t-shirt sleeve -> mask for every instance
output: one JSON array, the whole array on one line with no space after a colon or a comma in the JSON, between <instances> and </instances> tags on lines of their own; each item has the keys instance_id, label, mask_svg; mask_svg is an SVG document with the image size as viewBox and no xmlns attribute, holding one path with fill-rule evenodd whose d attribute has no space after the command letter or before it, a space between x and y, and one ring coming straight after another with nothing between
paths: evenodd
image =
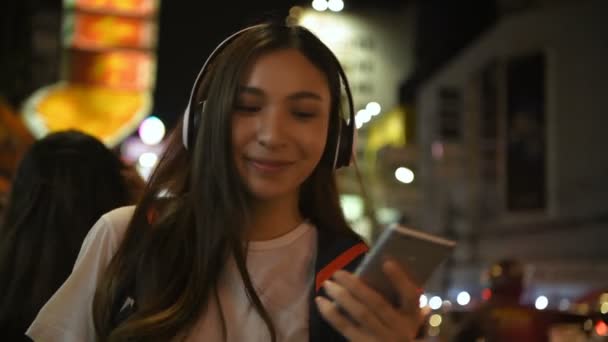
<instances>
[{"instance_id":1,"label":"t-shirt sleeve","mask_svg":"<svg viewBox=\"0 0 608 342\"><path fill-rule=\"evenodd\" d=\"M118 244L116 231L105 214L94 225L85 238L71 274L57 291L42 308L25 334L37 342L78 342L95 341L95 332L92 313L92 304L97 282L101 274L107 266L116 250Z\"/></svg>"}]
</instances>

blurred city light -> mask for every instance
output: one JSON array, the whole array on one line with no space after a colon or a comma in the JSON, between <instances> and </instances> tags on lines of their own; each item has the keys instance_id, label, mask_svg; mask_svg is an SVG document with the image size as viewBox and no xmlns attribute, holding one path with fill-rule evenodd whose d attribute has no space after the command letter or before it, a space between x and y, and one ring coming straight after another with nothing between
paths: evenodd
<instances>
[{"instance_id":1,"label":"blurred city light","mask_svg":"<svg viewBox=\"0 0 608 342\"><path fill-rule=\"evenodd\" d=\"M500 277L503 271L501 266L499 265L494 265L491 269L491 273L493 277Z\"/></svg>"},{"instance_id":2,"label":"blurred city light","mask_svg":"<svg viewBox=\"0 0 608 342\"><path fill-rule=\"evenodd\" d=\"M439 160L443 158L444 152L444 148L443 143L439 142L440 141L436 141L432 143L432 155L434 159Z\"/></svg>"},{"instance_id":3,"label":"blurred city light","mask_svg":"<svg viewBox=\"0 0 608 342\"><path fill-rule=\"evenodd\" d=\"M321 21L316 13L305 12L300 16L299 23L299 24L307 28L312 31L313 31L317 30L321 23Z\"/></svg>"},{"instance_id":4,"label":"blurred city light","mask_svg":"<svg viewBox=\"0 0 608 342\"><path fill-rule=\"evenodd\" d=\"M419 300L420 308L423 308L427 306L428 304L428 300L427 296L423 294L423 295L420 296Z\"/></svg>"},{"instance_id":5,"label":"blurred city light","mask_svg":"<svg viewBox=\"0 0 608 342\"><path fill-rule=\"evenodd\" d=\"M321 39L329 45L334 46L342 42L347 41L351 33L347 27L337 24L331 26L324 26L317 31L320 32Z\"/></svg>"},{"instance_id":6,"label":"blurred city light","mask_svg":"<svg viewBox=\"0 0 608 342\"><path fill-rule=\"evenodd\" d=\"M483 300L489 300L491 298L492 294L492 293L491 289L487 288L486 288L482 290L482 294L481 295Z\"/></svg>"},{"instance_id":7,"label":"blurred city light","mask_svg":"<svg viewBox=\"0 0 608 342\"><path fill-rule=\"evenodd\" d=\"M376 102L369 102L364 109L359 110L355 116L356 128L360 128L371 120L373 116L380 114L381 110L381 106Z\"/></svg>"},{"instance_id":8,"label":"blurred city light","mask_svg":"<svg viewBox=\"0 0 608 342\"><path fill-rule=\"evenodd\" d=\"M469 293L465 291L461 291L457 296L457 303L462 306L465 306L469 304L471 298Z\"/></svg>"},{"instance_id":9,"label":"blurred city light","mask_svg":"<svg viewBox=\"0 0 608 342\"><path fill-rule=\"evenodd\" d=\"M387 225L393 223L397 221L401 218L402 214L401 213L398 209L385 207L380 207L376 209L376 213L377 219L380 224L385 224Z\"/></svg>"},{"instance_id":10,"label":"blurred city light","mask_svg":"<svg viewBox=\"0 0 608 342\"><path fill-rule=\"evenodd\" d=\"M361 119L362 122L365 123L369 122L371 119L371 113L365 109L361 109L363 110L359 110L357 114Z\"/></svg>"},{"instance_id":11,"label":"blurred city light","mask_svg":"<svg viewBox=\"0 0 608 342\"><path fill-rule=\"evenodd\" d=\"M567 299L565 298L561 300L559 304L559 309L563 311L565 311L569 309L570 307L570 301Z\"/></svg>"},{"instance_id":12,"label":"blurred city light","mask_svg":"<svg viewBox=\"0 0 608 342\"><path fill-rule=\"evenodd\" d=\"M408 168L404 167L400 167L396 169L395 174L395 178L399 181L403 183L408 184L412 183L415 177L413 171Z\"/></svg>"},{"instance_id":13,"label":"blurred city light","mask_svg":"<svg viewBox=\"0 0 608 342\"><path fill-rule=\"evenodd\" d=\"M163 138L165 134L165 126L162 121L158 118L154 116L150 116L144 120L140 125L139 130L139 135L141 139L145 144L150 145L155 145L159 143Z\"/></svg>"},{"instance_id":14,"label":"blurred city light","mask_svg":"<svg viewBox=\"0 0 608 342\"><path fill-rule=\"evenodd\" d=\"M441 325L442 321L442 316L438 314L434 314L430 316L429 321L429 325L433 327L437 327Z\"/></svg>"},{"instance_id":15,"label":"blurred city light","mask_svg":"<svg viewBox=\"0 0 608 342\"><path fill-rule=\"evenodd\" d=\"M361 128L363 125L371 120L371 114L365 109L360 109L355 116L355 121L357 128Z\"/></svg>"},{"instance_id":16,"label":"blurred city light","mask_svg":"<svg viewBox=\"0 0 608 342\"><path fill-rule=\"evenodd\" d=\"M345 218L350 221L354 221L359 219L363 216L364 208L363 201L360 196L354 195L344 194L340 196L340 203L342 207Z\"/></svg>"},{"instance_id":17,"label":"blurred city light","mask_svg":"<svg viewBox=\"0 0 608 342\"><path fill-rule=\"evenodd\" d=\"M373 116L380 114L381 110L381 105L376 102L369 102L366 107L366 111L370 113Z\"/></svg>"},{"instance_id":18,"label":"blurred city light","mask_svg":"<svg viewBox=\"0 0 608 342\"><path fill-rule=\"evenodd\" d=\"M586 331L590 331L593 327L593 321L592 319L588 319L584 322L583 327L583 329Z\"/></svg>"},{"instance_id":19,"label":"blurred city light","mask_svg":"<svg viewBox=\"0 0 608 342\"><path fill-rule=\"evenodd\" d=\"M344 2L341 0L328 0L328 7L331 11L336 12L340 12L344 7Z\"/></svg>"},{"instance_id":20,"label":"blurred city light","mask_svg":"<svg viewBox=\"0 0 608 342\"><path fill-rule=\"evenodd\" d=\"M321 12L327 10L329 5L327 1L325 0L313 0L312 5L313 9L314 9Z\"/></svg>"},{"instance_id":21,"label":"blurred city light","mask_svg":"<svg viewBox=\"0 0 608 342\"><path fill-rule=\"evenodd\" d=\"M310 30L316 35L337 55L340 60L344 60L346 54L351 52L344 48L348 45L350 40L356 36L356 25L349 21L337 15L329 15L315 11L304 11L298 18L299 23Z\"/></svg>"},{"instance_id":22,"label":"blurred city light","mask_svg":"<svg viewBox=\"0 0 608 342\"><path fill-rule=\"evenodd\" d=\"M607 336L608 334L608 325L603 321L598 321L595 326L595 331L598 336Z\"/></svg>"},{"instance_id":23,"label":"blurred city light","mask_svg":"<svg viewBox=\"0 0 608 342\"><path fill-rule=\"evenodd\" d=\"M600 310L601 314L607 314L608 312L608 302L603 302L600 307Z\"/></svg>"},{"instance_id":24,"label":"blurred city light","mask_svg":"<svg viewBox=\"0 0 608 342\"><path fill-rule=\"evenodd\" d=\"M580 304L576 304L575 309L576 312L583 315L587 315L589 313L590 309L589 304L585 303L578 303Z\"/></svg>"},{"instance_id":25,"label":"blurred city light","mask_svg":"<svg viewBox=\"0 0 608 342\"><path fill-rule=\"evenodd\" d=\"M289 16L296 18L298 18L302 15L303 11L303 8L299 6L294 6L290 8L289 12Z\"/></svg>"},{"instance_id":26,"label":"blurred city light","mask_svg":"<svg viewBox=\"0 0 608 342\"><path fill-rule=\"evenodd\" d=\"M442 299L438 296L433 296L429 301L429 307L434 310L440 309L443 303Z\"/></svg>"},{"instance_id":27,"label":"blurred city light","mask_svg":"<svg viewBox=\"0 0 608 342\"><path fill-rule=\"evenodd\" d=\"M138 162L141 167L146 168L150 168L154 167L158 160L158 157L156 153L150 152L145 152L138 158Z\"/></svg>"},{"instance_id":28,"label":"blurred city light","mask_svg":"<svg viewBox=\"0 0 608 342\"><path fill-rule=\"evenodd\" d=\"M545 296L540 296L536 298L535 305L536 309L541 310L543 310L547 308L549 301L548 303L548 298Z\"/></svg>"}]
</instances>

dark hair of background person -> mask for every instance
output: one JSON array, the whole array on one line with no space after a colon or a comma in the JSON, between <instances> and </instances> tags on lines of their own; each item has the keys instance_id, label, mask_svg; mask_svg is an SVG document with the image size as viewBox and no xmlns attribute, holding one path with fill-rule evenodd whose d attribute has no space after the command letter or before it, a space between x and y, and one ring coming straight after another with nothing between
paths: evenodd
<instances>
[{"instance_id":1,"label":"dark hair of background person","mask_svg":"<svg viewBox=\"0 0 608 342\"><path fill-rule=\"evenodd\" d=\"M215 56L202 82L194 103L206 100L205 111L199 120L194 144L185 151L181 138L181 123L177 126L127 229L126 236L99 283L93 305L95 327L100 340L115 341L131 340L164 341L186 334L211 300L218 301L217 282L229 256L233 255L250 301L268 327L272 340L276 341L276 331L248 276L246 265L246 252L242 245L243 232L248 223L251 198L236 169L231 143L232 125L232 114L242 76L255 58L266 53L288 48L297 49L326 76L330 91L331 99L327 144L321 161L301 187L299 202L301 213L320 229L346 235L354 236L344 218L339 202L338 192L334 176L333 161L338 136L339 120L342 111L339 66L331 51L315 36L304 28L270 24L252 28L236 37ZM134 297L135 311L125 320L116 325L116 315L127 296ZM157 214L153 223L148 222L147 217L151 209ZM226 324L220 309L223 332L226 337Z\"/></svg>"},{"instance_id":2,"label":"dark hair of background person","mask_svg":"<svg viewBox=\"0 0 608 342\"><path fill-rule=\"evenodd\" d=\"M11 332L21 337L43 305L67 278L71 271L82 243L88 231L102 214L130 202L129 189L121 174L125 168L119 158L94 137L75 131L65 131L51 134L34 143L22 159L12 182L7 204L0 226L0 336L6 338Z\"/></svg>"}]
</instances>

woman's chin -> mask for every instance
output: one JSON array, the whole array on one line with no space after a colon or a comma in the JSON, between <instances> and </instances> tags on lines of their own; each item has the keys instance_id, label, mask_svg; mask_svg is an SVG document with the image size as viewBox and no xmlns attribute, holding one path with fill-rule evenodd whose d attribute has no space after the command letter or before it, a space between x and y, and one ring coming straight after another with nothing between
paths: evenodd
<instances>
[{"instance_id":1,"label":"woman's chin","mask_svg":"<svg viewBox=\"0 0 608 342\"><path fill-rule=\"evenodd\" d=\"M278 187L275 185L263 185L249 186L249 191L251 195L255 200L262 201L271 201L284 200L291 197L295 194L297 199L297 189L286 189L283 187Z\"/></svg>"}]
</instances>

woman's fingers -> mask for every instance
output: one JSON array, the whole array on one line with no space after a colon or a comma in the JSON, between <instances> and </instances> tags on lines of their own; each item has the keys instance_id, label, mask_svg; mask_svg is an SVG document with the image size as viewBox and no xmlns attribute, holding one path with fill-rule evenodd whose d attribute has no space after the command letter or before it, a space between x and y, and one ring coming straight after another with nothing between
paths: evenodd
<instances>
[{"instance_id":1,"label":"woman's fingers","mask_svg":"<svg viewBox=\"0 0 608 342\"><path fill-rule=\"evenodd\" d=\"M340 311L337 305L325 298L318 296L315 300L321 314L325 319L328 322L339 332L350 341L360 341L371 340L355 323L344 316Z\"/></svg>"},{"instance_id":2,"label":"woman's fingers","mask_svg":"<svg viewBox=\"0 0 608 342\"><path fill-rule=\"evenodd\" d=\"M348 284L351 286L345 286L344 283L340 284L329 280L324 283L324 287L327 293L347 315L365 330L373 332L377 334L386 330L387 328L373 310L363 301L349 289L352 288L352 284Z\"/></svg>"},{"instance_id":3,"label":"woman's fingers","mask_svg":"<svg viewBox=\"0 0 608 342\"><path fill-rule=\"evenodd\" d=\"M317 296L316 301L322 316L338 331L350 340L359 341L409 341L413 339L422 320L420 313L418 301L419 292L417 287L410 279L406 271L394 262L388 261L383 266L383 270L399 294L401 306L395 308L382 295L366 285L363 281L353 274L342 270L335 273L332 280L326 281L323 285L327 293L334 301Z\"/></svg>"},{"instance_id":4,"label":"woman's fingers","mask_svg":"<svg viewBox=\"0 0 608 342\"><path fill-rule=\"evenodd\" d=\"M366 285L356 276L348 272L340 270L335 273L333 277L336 281L339 284L345 288L356 298L366 306L385 325L390 325L399 320L398 313L395 309L383 296Z\"/></svg>"}]
</instances>

